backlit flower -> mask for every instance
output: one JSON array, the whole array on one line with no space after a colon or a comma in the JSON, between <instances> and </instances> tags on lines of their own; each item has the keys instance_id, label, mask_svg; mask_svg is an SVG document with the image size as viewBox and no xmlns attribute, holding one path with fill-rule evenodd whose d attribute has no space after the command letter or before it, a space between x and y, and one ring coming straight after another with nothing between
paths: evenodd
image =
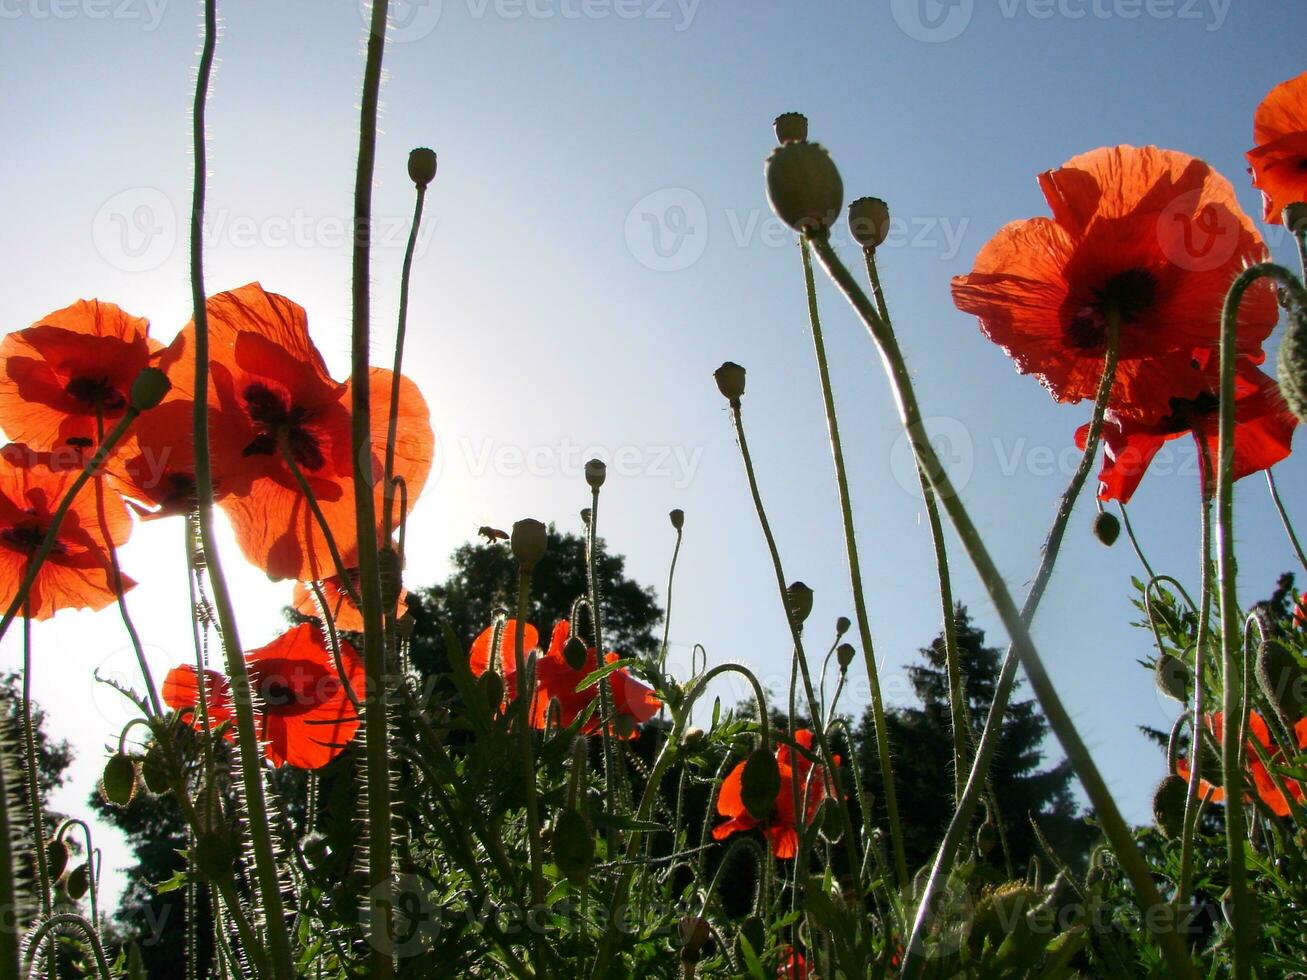
<instances>
[{"instance_id":1,"label":"backlit flower","mask_svg":"<svg viewBox=\"0 0 1307 980\"><path fill-rule=\"evenodd\" d=\"M355 599L358 595L357 545L343 552L342 558L347 566L348 588L343 584L339 575L333 575L321 581L320 587L327 610L336 628L344 631L363 632L364 626L361 609ZM297 582L293 590L292 605L296 611L306 616L317 617L321 615L317 598L309 584L304 582ZM395 616L403 616L407 609L407 590L400 590Z\"/></svg>"},{"instance_id":2,"label":"backlit flower","mask_svg":"<svg viewBox=\"0 0 1307 980\"><path fill-rule=\"evenodd\" d=\"M1244 746L1246 774L1251 780L1247 788L1255 791L1262 802L1278 816L1287 816L1291 812L1289 804L1255 749L1250 739ZM1264 755L1273 765L1285 761L1283 749L1273 744L1265 718L1255 712L1249 713L1247 732L1260 746ZM1203 721L1217 747L1222 743L1224 718L1220 711L1206 715ZM1208 798L1213 802L1224 802L1225 790L1200 777L1198 791L1199 799ZM1304 787L1296 780L1281 778L1281 782L1297 804L1304 801ZM1299 750L1307 749L1307 720L1298 722L1294 734ZM1191 772L1188 757L1181 757L1176 764L1177 775L1187 780Z\"/></svg>"},{"instance_id":3,"label":"backlit flower","mask_svg":"<svg viewBox=\"0 0 1307 980\"><path fill-rule=\"evenodd\" d=\"M1307 72L1275 87L1259 105L1254 118L1254 140L1257 146L1247 153L1254 186L1262 191L1265 222L1282 224L1282 212L1291 204L1307 202Z\"/></svg>"}]
</instances>

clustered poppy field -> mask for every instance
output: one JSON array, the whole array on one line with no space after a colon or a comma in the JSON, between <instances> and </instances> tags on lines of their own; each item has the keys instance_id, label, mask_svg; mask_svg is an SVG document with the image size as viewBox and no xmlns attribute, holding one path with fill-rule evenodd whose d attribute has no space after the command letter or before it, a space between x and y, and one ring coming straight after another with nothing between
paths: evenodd
<instances>
[{"instance_id":1,"label":"clustered poppy field","mask_svg":"<svg viewBox=\"0 0 1307 980\"><path fill-rule=\"evenodd\" d=\"M787 977L1281 977L1307 965L1307 604L1241 606L1234 584L1241 539L1231 489L1242 478L1264 479L1299 558L1307 564L1273 477L1307 411L1307 290L1300 272L1277 265L1228 178L1183 151L1125 145L1092 149L1037 177L1050 213L1008 223L951 285L954 304L1057 402L1083 405L1086 422L1066 437L1082 451L1024 597L1014 596L932 442L892 322L877 251L888 235L891 207L876 197L847 201L840 171L797 112L779 115L765 171L767 198L800 250L855 605L825 656L845 679L864 671L876 730L883 733L885 707L864 604L858 542L815 285L819 269L844 297L878 348L915 460L936 550L955 773L948 829L924 867L908 863L891 750L882 736L874 751L879 799L869 793L844 721L814 679L813 591L785 575L745 435L746 369L729 361L715 370L775 578L793 655L789 705L773 705L748 667L725 662L673 677L665 658L608 649L596 552L605 464L585 466L585 587L561 622L528 622L534 575L551 539L539 520L486 534L514 559L516 605L498 612L468 649L446 632L447 688L421 684L408 656L412 624L404 578L408 519L439 453L425 397L402 372L412 238L405 262L394 365L374 367L369 236L387 2L374 0L366 54L354 220L351 376L331 377L300 304L252 283L210 294L200 234L191 239L192 318L165 347L146 321L104 299L77 299L0 340L0 598L6 607L0 633L23 633L22 724L0 746L0 977L144 977L138 950L105 933L94 908L96 868L69 852L67 821L52 834L38 778L29 678L52 665L34 650L30 624L68 610L119 607L140 675L119 689L138 711L104 765L104 800L129 809L146 796L170 801L186 827L185 871L159 889L184 889L192 926L178 977ZM1156 649L1136 678L1184 705L1158 764L1153 825L1128 823L1050 678L1031 629L1075 506L1097 468L1094 533L1109 547L1125 532L1145 571L1137 602ZM1090 802L1097 843L1087 856L1044 851L1021 875L1002 859L1004 829L1028 817L996 809L987 781L1020 669ZM175 524L193 599L195 656L154 677L129 610L134 584L117 557L138 521ZM1160 449L1185 436L1198 446L1198 596L1147 562L1124 511ZM1307 267L1307 73L1251 105L1250 177L1265 199L1264 221L1289 230ZM1011 641L986 715L967 717L949 563L973 565ZM246 649L213 527L222 511L244 559L276 581L292 581L299 622L259 649ZM209 0L196 94L194 229L206 205L204 107L216 47L215 0ZM700 704L710 682L736 673L754 694L751 715ZM409 155L417 231L437 155L421 147ZM844 219L864 265L851 271L830 242ZM1193 243L1216 230L1235 246L1214 256ZM1278 363L1267 364L1266 344L1279 331ZM947 554L946 527L966 554ZM685 515L670 514L679 545Z\"/></svg>"}]
</instances>

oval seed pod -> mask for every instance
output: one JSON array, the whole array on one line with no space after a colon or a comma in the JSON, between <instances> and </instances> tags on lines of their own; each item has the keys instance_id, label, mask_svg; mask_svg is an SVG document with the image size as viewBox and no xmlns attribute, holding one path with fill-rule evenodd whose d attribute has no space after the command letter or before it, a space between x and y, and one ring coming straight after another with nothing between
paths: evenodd
<instances>
[{"instance_id":1,"label":"oval seed pod","mask_svg":"<svg viewBox=\"0 0 1307 980\"><path fill-rule=\"evenodd\" d=\"M137 783L137 771L135 761L121 751L111 756L104 768L100 786L101 796L106 803L118 807L125 807L134 799Z\"/></svg>"},{"instance_id":2,"label":"oval seed pod","mask_svg":"<svg viewBox=\"0 0 1307 980\"><path fill-rule=\"evenodd\" d=\"M770 816L781 788L781 779L777 761L771 752L761 747L752 751L745 764L741 776L741 798L746 810L755 820L764 821Z\"/></svg>"}]
</instances>

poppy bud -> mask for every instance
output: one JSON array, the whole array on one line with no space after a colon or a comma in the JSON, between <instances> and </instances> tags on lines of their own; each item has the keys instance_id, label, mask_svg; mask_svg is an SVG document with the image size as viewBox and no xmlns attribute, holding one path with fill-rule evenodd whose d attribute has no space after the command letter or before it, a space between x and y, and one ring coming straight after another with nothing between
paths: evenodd
<instances>
[{"instance_id":1,"label":"poppy bud","mask_svg":"<svg viewBox=\"0 0 1307 980\"><path fill-rule=\"evenodd\" d=\"M852 624L849 618L844 616L837 617L836 628L837 636L843 636L850 628Z\"/></svg>"},{"instance_id":2,"label":"poppy bud","mask_svg":"<svg viewBox=\"0 0 1307 980\"><path fill-rule=\"evenodd\" d=\"M522 570L532 570L546 552L548 541L548 530L544 524L535 519L524 519L513 524L511 536L511 549Z\"/></svg>"},{"instance_id":3,"label":"poppy bud","mask_svg":"<svg viewBox=\"0 0 1307 980\"><path fill-rule=\"evenodd\" d=\"M1094 535L1104 546L1111 547L1115 543L1119 536L1121 529L1120 521L1116 516L1106 511L1098 512L1094 521L1093 528Z\"/></svg>"},{"instance_id":4,"label":"poppy bud","mask_svg":"<svg viewBox=\"0 0 1307 980\"><path fill-rule=\"evenodd\" d=\"M1280 714L1291 721L1307 716L1307 674L1292 652L1273 639L1262 644L1257 657L1255 669L1258 683L1268 700L1280 710Z\"/></svg>"},{"instance_id":5,"label":"poppy bud","mask_svg":"<svg viewBox=\"0 0 1307 980\"><path fill-rule=\"evenodd\" d=\"M590 523L592 514L591 508L582 508L580 512L580 518L584 526L588 527Z\"/></svg>"},{"instance_id":6,"label":"poppy bud","mask_svg":"<svg viewBox=\"0 0 1307 980\"><path fill-rule=\"evenodd\" d=\"M602 461L598 459L591 459L585 465L584 470L585 478L588 484L592 489L597 490L603 486L606 478L606 464Z\"/></svg>"},{"instance_id":7,"label":"poppy bud","mask_svg":"<svg viewBox=\"0 0 1307 980\"><path fill-rule=\"evenodd\" d=\"M864 250L874 251L887 239L890 228L890 214L886 202L878 198L864 197L851 202L848 209L848 220L851 236Z\"/></svg>"},{"instance_id":8,"label":"poppy bud","mask_svg":"<svg viewBox=\"0 0 1307 980\"><path fill-rule=\"evenodd\" d=\"M1307 231L1307 203L1298 202L1289 204L1282 212L1282 224L1294 234L1301 234Z\"/></svg>"},{"instance_id":9,"label":"poppy bud","mask_svg":"<svg viewBox=\"0 0 1307 980\"><path fill-rule=\"evenodd\" d=\"M818 809L814 822L822 836L829 842L833 844L838 843L842 836L844 828L838 805L833 798L828 797L822 801Z\"/></svg>"},{"instance_id":10,"label":"poppy bud","mask_svg":"<svg viewBox=\"0 0 1307 980\"><path fill-rule=\"evenodd\" d=\"M673 528L678 531L682 530L684 523L684 512L680 509L673 509L669 514L670 521Z\"/></svg>"},{"instance_id":11,"label":"poppy bud","mask_svg":"<svg viewBox=\"0 0 1307 980\"><path fill-rule=\"evenodd\" d=\"M804 114L796 112L786 112L777 117L774 122L774 130L778 143L783 144L806 141L808 137L809 129L808 119Z\"/></svg>"},{"instance_id":12,"label":"poppy bud","mask_svg":"<svg viewBox=\"0 0 1307 980\"><path fill-rule=\"evenodd\" d=\"M1191 684L1191 673L1187 665L1175 657L1168 654L1161 654L1155 666L1155 676L1157 688L1164 695L1183 704L1188 702L1188 694Z\"/></svg>"},{"instance_id":13,"label":"poppy bud","mask_svg":"<svg viewBox=\"0 0 1307 980\"><path fill-rule=\"evenodd\" d=\"M827 151L817 143L795 142L779 146L768 159L765 168L768 197L773 210L785 224L802 233L824 233L833 225L841 210L843 199L843 185L839 172Z\"/></svg>"},{"instance_id":14,"label":"poppy bud","mask_svg":"<svg viewBox=\"0 0 1307 980\"><path fill-rule=\"evenodd\" d=\"M230 876L234 865L235 857L232 847L223 834L213 832L209 832L201 835L189 853L192 864L201 875L210 880L221 880Z\"/></svg>"},{"instance_id":15,"label":"poppy bud","mask_svg":"<svg viewBox=\"0 0 1307 980\"><path fill-rule=\"evenodd\" d=\"M689 964L698 963L702 956L702 951L711 936L711 930L708 922L703 917L686 915L679 919L677 927L681 962Z\"/></svg>"},{"instance_id":16,"label":"poppy bud","mask_svg":"<svg viewBox=\"0 0 1307 980\"><path fill-rule=\"evenodd\" d=\"M552 847L555 864L573 884L579 887L588 875L593 861L595 850L594 834L585 818L574 809L564 809L558 815L553 829Z\"/></svg>"},{"instance_id":17,"label":"poppy bud","mask_svg":"<svg viewBox=\"0 0 1307 980\"><path fill-rule=\"evenodd\" d=\"M503 703L505 687L502 676L496 670L488 670L478 679L492 713Z\"/></svg>"},{"instance_id":18,"label":"poppy bud","mask_svg":"<svg viewBox=\"0 0 1307 980\"><path fill-rule=\"evenodd\" d=\"M332 852L326 836L318 832L313 832L306 835L300 842L300 849L310 866L321 869Z\"/></svg>"},{"instance_id":19,"label":"poppy bud","mask_svg":"<svg viewBox=\"0 0 1307 980\"><path fill-rule=\"evenodd\" d=\"M987 818L978 829L976 837L976 848L979 854L983 856L991 852L997 843L998 839L997 830L991 820Z\"/></svg>"},{"instance_id":20,"label":"poppy bud","mask_svg":"<svg viewBox=\"0 0 1307 980\"><path fill-rule=\"evenodd\" d=\"M381 586L383 610L389 613L393 613L397 606L399 595L402 588L402 573L398 552L393 547L384 547L378 550L379 577Z\"/></svg>"},{"instance_id":21,"label":"poppy bud","mask_svg":"<svg viewBox=\"0 0 1307 980\"><path fill-rule=\"evenodd\" d=\"M563 658L570 668L575 671L580 671L585 667L588 657L588 650L585 643L578 637L574 635L568 639L563 650Z\"/></svg>"},{"instance_id":22,"label":"poppy bud","mask_svg":"<svg viewBox=\"0 0 1307 980\"><path fill-rule=\"evenodd\" d=\"M1187 781L1173 774L1163 779L1156 789L1153 799L1153 812L1156 824L1162 835L1168 839L1178 839L1182 833L1188 790Z\"/></svg>"},{"instance_id":23,"label":"poppy bud","mask_svg":"<svg viewBox=\"0 0 1307 980\"><path fill-rule=\"evenodd\" d=\"M162 747L156 743L149 748L146 753L141 765L141 774L147 790L156 795L162 795L169 791L171 784L164 754Z\"/></svg>"},{"instance_id":24,"label":"poppy bud","mask_svg":"<svg viewBox=\"0 0 1307 980\"><path fill-rule=\"evenodd\" d=\"M691 727L686 729L682 737L682 747L688 751L695 751L702 747L707 741L707 737L705 732L702 728L696 727Z\"/></svg>"},{"instance_id":25,"label":"poppy bud","mask_svg":"<svg viewBox=\"0 0 1307 980\"><path fill-rule=\"evenodd\" d=\"M1289 407L1300 422L1307 422L1307 311L1293 310L1288 319L1288 325L1283 336L1277 358L1277 379L1281 393Z\"/></svg>"},{"instance_id":26,"label":"poppy bud","mask_svg":"<svg viewBox=\"0 0 1307 980\"><path fill-rule=\"evenodd\" d=\"M65 890L72 901L80 901L90 891L91 878L89 865L85 862L73 868L69 873L65 883Z\"/></svg>"},{"instance_id":27,"label":"poppy bud","mask_svg":"<svg viewBox=\"0 0 1307 980\"><path fill-rule=\"evenodd\" d=\"M425 188L432 182L437 172L437 155L433 150L423 147L411 150L408 161L408 170L410 178L418 188Z\"/></svg>"},{"instance_id":28,"label":"poppy bud","mask_svg":"<svg viewBox=\"0 0 1307 980\"><path fill-rule=\"evenodd\" d=\"M117 807L126 807L133 799L136 791L137 779L136 762L124 753L118 752L109 759L104 768L100 788L102 798L107 803Z\"/></svg>"},{"instance_id":29,"label":"poppy bud","mask_svg":"<svg viewBox=\"0 0 1307 980\"><path fill-rule=\"evenodd\" d=\"M636 732L637 723L633 717L624 714L616 717L614 726L617 736L624 739L630 739Z\"/></svg>"},{"instance_id":30,"label":"poppy bud","mask_svg":"<svg viewBox=\"0 0 1307 980\"><path fill-rule=\"evenodd\" d=\"M850 643L842 643L837 647L836 654L841 671L846 671L852 663L856 654L855 648Z\"/></svg>"},{"instance_id":31,"label":"poppy bud","mask_svg":"<svg viewBox=\"0 0 1307 980\"><path fill-rule=\"evenodd\" d=\"M714 377L720 392L730 403L734 407L738 407L745 391L746 379L746 369L736 363L728 361L722 364L714 373Z\"/></svg>"},{"instance_id":32,"label":"poppy bud","mask_svg":"<svg viewBox=\"0 0 1307 980\"><path fill-rule=\"evenodd\" d=\"M795 582L788 587L786 595L788 609L796 625L801 626L811 614L814 597L813 591L802 582Z\"/></svg>"},{"instance_id":33,"label":"poppy bud","mask_svg":"<svg viewBox=\"0 0 1307 980\"><path fill-rule=\"evenodd\" d=\"M67 867L70 857L70 851L65 841L60 838L52 838L45 842L48 874L51 881L55 881L62 877Z\"/></svg>"},{"instance_id":34,"label":"poppy bud","mask_svg":"<svg viewBox=\"0 0 1307 980\"><path fill-rule=\"evenodd\" d=\"M781 779L776 759L770 751L760 747L752 752L746 762L741 775L741 797L746 810L755 820L764 821L770 816L777 796L781 788Z\"/></svg>"},{"instance_id":35,"label":"poppy bud","mask_svg":"<svg viewBox=\"0 0 1307 980\"><path fill-rule=\"evenodd\" d=\"M156 407L168 393L172 386L164 372L154 367L144 367L133 381L130 393L130 404L138 411L145 411Z\"/></svg>"}]
</instances>

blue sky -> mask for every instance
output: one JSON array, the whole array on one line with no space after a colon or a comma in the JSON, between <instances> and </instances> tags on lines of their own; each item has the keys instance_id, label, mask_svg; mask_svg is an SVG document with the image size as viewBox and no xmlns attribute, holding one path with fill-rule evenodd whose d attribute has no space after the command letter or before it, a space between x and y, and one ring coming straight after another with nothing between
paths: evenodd
<instances>
[{"instance_id":1,"label":"blue sky","mask_svg":"<svg viewBox=\"0 0 1307 980\"><path fill-rule=\"evenodd\" d=\"M948 449L966 501L1015 591L1022 593L1075 455L1067 448L1087 409L1056 405L951 305L948 282L1004 222L1046 212L1034 175L1096 145L1151 142L1202 156L1235 182L1247 211L1260 213L1243 168L1254 107L1271 85L1301 72L1302 4L1243 0L1050 0L730 3L725 0L434 0L399 7L387 61L375 207L381 227L374 265L377 358L387 363L411 190L404 164L411 146L433 145L441 160L415 270L407 368L427 394L440 444L437 470L411 522L410 585L438 580L447 553L483 525L535 516L574 530L587 492L579 469L590 454L610 459L601 530L638 579L663 590L673 537L664 514L675 506L688 514L671 633L679 661L700 641L713 661L741 659L778 686L788 675L789 643L729 423L710 372L728 358L750 369L745 413L762 487L789 574L815 588L814 645L851 605L796 246L767 210L761 171L776 113L801 109L840 165L849 194L887 198L897 221L879 264L930 426ZM191 170L188 121L199 9L178 0L0 0L0 121L5 129L0 330L18 329L80 297L98 296L147 317L166 341L190 315L183 229ZM209 284L214 291L257 280L307 306L316 340L339 378L346 373L350 290L347 246L364 20L356 2L233 0L220 6L223 31L210 113ZM1132 553L1094 542L1085 499L1034 631L1053 677L1127 814L1142 820L1163 762L1134 729L1173 718L1135 661L1148 653L1147 633L1129 627ZM825 282L819 284L856 505L871 621L891 702L907 697L905 667L939 627L930 544L880 367L866 334ZM128 715L90 671L132 677L130 654L115 612L63 614L36 629L35 693L79 752L72 785L54 802L80 813L108 741ZM157 671L190 656L179 525L139 527L123 563L142 583L130 597ZM1198 481L1188 447L1148 476L1131 512L1154 565L1191 583L1196 579ZM1243 597L1262 598L1294 561L1258 477L1237 492ZM253 647L273 637L291 588L237 567L243 638ZM954 561L957 594L1000 644L995 615L962 556ZM1293 458L1278 471L1291 510L1302 517L1303 462ZM0 645L0 666L19 663L16 634ZM109 868L126 859L121 845L103 836ZM1274 253L1290 262L1291 243L1273 235ZM866 701L857 683L847 709Z\"/></svg>"}]
</instances>

